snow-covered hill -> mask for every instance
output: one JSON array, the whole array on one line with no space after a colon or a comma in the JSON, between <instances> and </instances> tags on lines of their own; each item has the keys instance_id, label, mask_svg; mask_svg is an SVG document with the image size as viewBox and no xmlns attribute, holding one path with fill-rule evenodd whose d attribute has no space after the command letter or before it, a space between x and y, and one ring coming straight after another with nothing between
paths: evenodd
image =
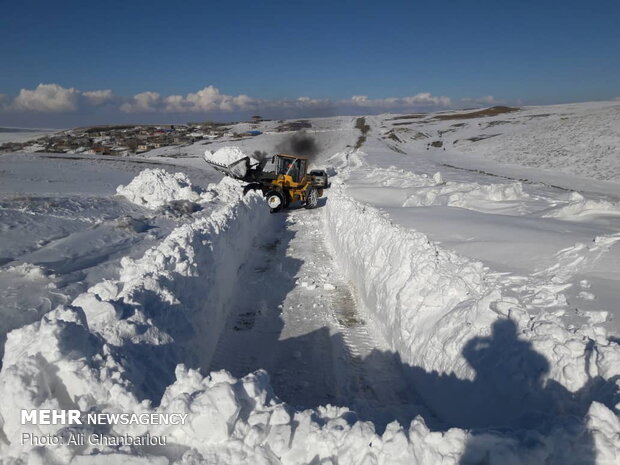
<instances>
[{"instance_id":1,"label":"snow-covered hill","mask_svg":"<svg viewBox=\"0 0 620 465\"><path fill-rule=\"evenodd\" d=\"M140 157L107 157L30 154L2 155L1 232L2 334L6 342L0 380L1 456L10 463L347 464L618 464L620 355L618 298L620 286L620 210L618 105L610 103L452 113L314 119L302 138L314 165L330 171L333 185L316 210L297 209L272 216L257 193L242 196L240 183L220 176L199 159L203 152L232 144L227 140L151 151ZM116 425L104 427L21 424L20 409L73 409L111 413L183 414L185 425ZM108 437L162 435L167 445L56 445L41 447L19 440L26 434L66 437L75 432L101 433ZM233 142L246 152L294 151L299 135L275 131L275 122L263 122L261 135Z\"/></svg>"},{"instance_id":2,"label":"snow-covered hill","mask_svg":"<svg viewBox=\"0 0 620 465\"><path fill-rule=\"evenodd\" d=\"M445 156L457 155L466 160L484 160L545 170L598 180L620 182L620 149L617 142L620 137L620 104L616 102L591 103L522 108L496 107L485 110L475 110L424 115L402 115L380 117L377 122L382 125L382 135L390 145L400 149L404 145L411 151L424 151L427 147L432 155L439 151L446 152Z\"/></svg>"}]
</instances>

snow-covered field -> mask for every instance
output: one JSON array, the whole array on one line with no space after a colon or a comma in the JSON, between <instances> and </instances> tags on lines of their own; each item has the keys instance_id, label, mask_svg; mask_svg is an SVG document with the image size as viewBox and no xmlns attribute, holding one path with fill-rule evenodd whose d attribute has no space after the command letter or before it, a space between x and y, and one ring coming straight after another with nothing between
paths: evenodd
<instances>
[{"instance_id":1,"label":"snow-covered field","mask_svg":"<svg viewBox=\"0 0 620 465\"><path fill-rule=\"evenodd\" d=\"M233 144L226 140L180 148L162 148L134 158L33 154L13 154L0 156L0 267L3 358L0 374L0 455L5 463L354 464L617 464L620 460L620 309L620 104L598 102L461 116L469 112L313 119L306 134L316 145L313 164L332 173L332 186L315 210L296 209L272 216L258 193L241 196L241 184L216 173L199 158L204 152ZM21 423L20 409L78 409L83 412L186 414L184 425L34 425ZM110 436L164 435L167 445L33 445L22 436L48 434L66 438L79 432ZM274 122L265 122L262 135L233 143L246 153L290 150L292 134L271 132Z\"/></svg>"},{"instance_id":2,"label":"snow-covered field","mask_svg":"<svg viewBox=\"0 0 620 465\"><path fill-rule=\"evenodd\" d=\"M35 129L7 128L0 127L0 144L11 142L25 142L31 140L36 139L56 131L57 130Z\"/></svg>"}]
</instances>

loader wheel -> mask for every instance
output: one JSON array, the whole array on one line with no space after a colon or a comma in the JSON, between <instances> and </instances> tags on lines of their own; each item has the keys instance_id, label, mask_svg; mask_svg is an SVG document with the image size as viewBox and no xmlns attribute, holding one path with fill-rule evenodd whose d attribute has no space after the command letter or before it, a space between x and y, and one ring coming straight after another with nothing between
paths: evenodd
<instances>
[{"instance_id":1,"label":"loader wheel","mask_svg":"<svg viewBox=\"0 0 620 465\"><path fill-rule=\"evenodd\" d=\"M286 203L284 195L281 192L273 190L275 191L270 191L265 195L267 203L270 208L271 213L277 212L284 208Z\"/></svg>"},{"instance_id":2,"label":"loader wheel","mask_svg":"<svg viewBox=\"0 0 620 465\"><path fill-rule=\"evenodd\" d=\"M306 200L305 208L310 209L316 208L316 207L318 203L318 193L316 188L310 188L307 193Z\"/></svg>"}]
</instances>

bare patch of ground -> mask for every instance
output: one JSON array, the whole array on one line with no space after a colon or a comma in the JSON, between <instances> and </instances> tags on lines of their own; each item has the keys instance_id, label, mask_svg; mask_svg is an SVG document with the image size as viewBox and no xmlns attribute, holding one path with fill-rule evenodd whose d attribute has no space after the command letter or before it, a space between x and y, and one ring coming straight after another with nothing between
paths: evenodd
<instances>
[{"instance_id":1,"label":"bare patch of ground","mask_svg":"<svg viewBox=\"0 0 620 465\"><path fill-rule=\"evenodd\" d=\"M495 120L497 121L492 121L488 123L485 127L486 128L492 127L505 124L510 124L510 121L502 120Z\"/></svg>"},{"instance_id":2,"label":"bare patch of ground","mask_svg":"<svg viewBox=\"0 0 620 465\"><path fill-rule=\"evenodd\" d=\"M366 122L365 117L360 117L356 119L355 128L360 130L361 134L358 139L354 147L357 151L365 142L367 138L367 134L370 130L370 126Z\"/></svg>"},{"instance_id":3,"label":"bare patch of ground","mask_svg":"<svg viewBox=\"0 0 620 465\"><path fill-rule=\"evenodd\" d=\"M403 141L398 137L394 131L395 130L391 130L386 133L385 137L395 141L396 142L402 143Z\"/></svg>"},{"instance_id":4,"label":"bare patch of ground","mask_svg":"<svg viewBox=\"0 0 620 465\"><path fill-rule=\"evenodd\" d=\"M397 120L410 119L414 119L421 118L427 116L426 114L410 114L406 115L402 115L394 117L388 120Z\"/></svg>"},{"instance_id":5,"label":"bare patch of ground","mask_svg":"<svg viewBox=\"0 0 620 465\"><path fill-rule=\"evenodd\" d=\"M475 136L471 138L465 139L472 142L476 142L497 136L501 134L489 134L487 135L483 135Z\"/></svg>"},{"instance_id":6,"label":"bare patch of ground","mask_svg":"<svg viewBox=\"0 0 620 465\"><path fill-rule=\"evenodd\" d=\"M408 128L394 128L385 133L384 139L390 139L396 142L402 143L404 141L403 139L409 138L415 140L421 140L426 139L430 137L428 134Z\"/></svg>"},{"instance_id":7,"label":"bare patch of ground","mask_svg":"<svg viewBox=\"0 0 620 465\"><path fill-rule=\"evenodd\" d=\"M495 116L501 114L513 112L520 110L520 108L515 107L499 106L495 106L486 109L465 113L460 113L440 114L433 117L433 119L441 120L464 119L477 118L482 117Z\"/></svg>"}]
</instances>

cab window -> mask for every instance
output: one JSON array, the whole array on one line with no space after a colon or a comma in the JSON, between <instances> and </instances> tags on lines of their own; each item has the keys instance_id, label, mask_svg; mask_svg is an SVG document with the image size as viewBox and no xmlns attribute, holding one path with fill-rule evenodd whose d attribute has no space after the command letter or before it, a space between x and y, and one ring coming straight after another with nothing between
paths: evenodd
<instances>
[{"instance_id":1,"label":"cab window","mask_svg":"<svg viewBox=\"0 0 620 465\"><path fill-rule=\"evenodd\" d=\"M276 173L279 174L286 174L291 160L283 157L279 157L277 158L277 162Z\"/></svg>"},{"instance_id":2,"label":"cab window","mask_svg":"<svg viewBox=\"0 0 620 465\"><path fill-rule=\"evenodd\" d=\"M277 170L277 174L282 174L291 176L294 182L300 182L303 172L302 167L305 166L305 162L301 160L297 159L288 158L280 157L278 160ZM301 163L304 163L302 166Z\"/></svg>"}]
</instances>

